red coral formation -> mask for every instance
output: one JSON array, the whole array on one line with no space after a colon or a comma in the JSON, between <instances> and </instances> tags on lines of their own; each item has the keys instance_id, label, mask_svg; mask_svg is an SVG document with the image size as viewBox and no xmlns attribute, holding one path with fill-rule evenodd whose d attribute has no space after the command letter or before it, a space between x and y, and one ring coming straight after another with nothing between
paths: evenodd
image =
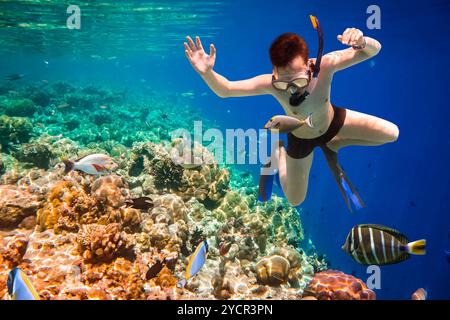
<instances>
[{"instance_id":1,"label":"red coral formation","mask_svg":"<svg viewBox=\"0 0 450 320\"><path fill-rule=\"evenodd\" d=\"M327 270L316 274L305 290L305 296L312 296L320 300L375 300L376 296L374 292L368 288L361 280L340 271L332 270Z\"/></svg>"}]
</instances>

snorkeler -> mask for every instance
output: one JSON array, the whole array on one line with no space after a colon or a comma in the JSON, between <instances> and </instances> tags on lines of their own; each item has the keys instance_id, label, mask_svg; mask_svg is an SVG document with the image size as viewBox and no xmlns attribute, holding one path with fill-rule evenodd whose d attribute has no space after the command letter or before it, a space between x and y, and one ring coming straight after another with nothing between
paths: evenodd
<instances>
[{"instance_id":1,"label":"snorkeler","mask_svg":"<svg viewBox=\"0 0 450 320\"><path fill-rule=\"evenodd\" d=\"M317 58L309 58L309 49L303 38L293 33L283 33L272 43L269 52L273 68L272 73L260 75L253 78L239 81L230 81L213 70L216 58L216 48L211 43L209 56L204 50L200 38L196 36L195 43L189 36L184 44L186 57L214 93L223 98L263 95L272 95L282 106L287 116L296 118L303 122L312 122L313 125L303 125L288 133L288 147L281 146L270 156L278 162L278 178L285 196L292 205L297 206L304 201L307 193L309 174L313 158L314 147L321 147L350 209L352 204L358 209L364 205L355 188L351 185L337 161L337 151L346 146L376 146L397 140L400 131L395 124L377 117L333 105L330 100L331 83L335 73L377 55L381 48L380 42L366 36L358 29L349 28L336 38L349 48L322 55L323 41L321 30L315 17L311 17L314 28L319 32L319 54ZM262 198L269 199L272 187L268 187Z\"/></svg>"}]
</instances>

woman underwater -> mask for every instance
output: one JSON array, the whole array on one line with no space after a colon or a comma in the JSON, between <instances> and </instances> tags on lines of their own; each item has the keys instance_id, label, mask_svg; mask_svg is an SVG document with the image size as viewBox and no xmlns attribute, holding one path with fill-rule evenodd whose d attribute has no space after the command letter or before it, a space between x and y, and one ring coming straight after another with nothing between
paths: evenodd
<instances>
[{"instance_id":1,"label":"woman underwater","mask_svg":"<svg viewBox=\"0 0 450 320\"><path fill-rule=\"evenodd\" d=\"M313 126L301 126L288 133L288 141L287 150L282 144L272 155L272 161L277 161L279 180L282 189L289 202L296 207L305 200L308 187L308 180L315 147L319 146L324 151L326 158L351 211L351 204L358 209L364 205L358 194L337 162L337 151L345 146L376 146L397 140L400 131L395 124L374 116L335 106L330 101L331 82L335 73L377 55L382 45L376 40L363 35L359 29L348 28L336 39L350 48L332 52L322 56L323 44L322 32L318 20L311 15L312 24L319 34L319 52L316 59L309 58L309 49L303 38L293 33L283 33L272 44L269 51L274 73L260 75L253 78L239 81L230 81L213 70L216 58L216 50L213 44L210 45L210 55L206 54L198 36L195 42L188 36L184 44L186 56L192 66L200 75L213 92L222 98L264 95L272 95L280 104L287 115L303 121L309 117L313 122ZM270 199L271 187L265 188L266 179L260 179L260 199L264 201Z\"/></svg>"}]
</instances>

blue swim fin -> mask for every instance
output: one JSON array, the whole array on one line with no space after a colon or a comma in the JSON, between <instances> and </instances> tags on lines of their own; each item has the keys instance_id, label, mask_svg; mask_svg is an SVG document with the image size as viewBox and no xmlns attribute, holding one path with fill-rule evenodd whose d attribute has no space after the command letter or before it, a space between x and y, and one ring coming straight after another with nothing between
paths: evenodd
<instances>
[{"instance_id":1,"label":"blue swim fin","mask_svg":"<svg viewBox=\"0 0 450 320\"><path fill-rule=\"evenodd\" d=\"M356 189L350 181L342 168L338 162L337 153L325 146L321 146L322 151L323 151L327 161L329 167L332 172L335 179L341 192L348 207L351 213L354 207L357 211L361 209L365 206L363 201Z\"/></svg>"},{"instance_id":2,"label":"blue swim fin","mask_svg":"<svg viewBox=\"0 0 450 320\"><path fill-rule=\"evenodd\" d=\"M271 198L273 187L274 175L261 175L260 178L259 189L258 196L258 200L261 202L265 202L270 200Z\"/></svg>"},{"instance_id":3,"label":"blue swim fin","mask_svg":"<svg viewBox=\"0 0 450 320\"><path fill-rule=\"evenodd\" d=\"M351 209L351 203L357 211L364 207L364 204L358 193L352 185L351 183L346 176L344 172L342 172L341 175L341 184L342 188L344 191L347 203Z\"/></svg>"}]
</instances>

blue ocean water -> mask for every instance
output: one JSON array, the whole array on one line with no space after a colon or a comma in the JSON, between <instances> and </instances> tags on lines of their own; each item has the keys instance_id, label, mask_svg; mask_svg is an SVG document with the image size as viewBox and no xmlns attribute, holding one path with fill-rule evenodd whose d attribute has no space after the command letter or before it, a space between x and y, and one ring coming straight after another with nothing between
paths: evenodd
<instances>
[{"instance_id":1,"label":"blue ocean water","mask_svg":"<svg viewBox=\"0 0 450 320\"><path fill-rule=\"evenodd\" d=\"M137 91L158 91L169 95L177 93L194 93L191 101L205 117L214 121L222 128L260 128L272 115L282 113L282 109L273 98L264 96L234 99L221 99L212 94L186 60L182 44L186 35L201 35L205 48L212 41L217 49L216 71L233 81L272 72L267 50L274 38L285 31L300 33L310 45L312 55L316 49L316 35L310 25L308 14L318 15L324 27L326 52L343 48L335 37L348 27L360 28L365 34L379 40L383 47L379 55L371 60L337 73L334 78L331 97L334 104L381 117L397 124L401 130L398 142L378 147L348 147L340 152L341 162L366 202L366 208L353 214L349 213L320 151L316 151L307 198L299 209L306 236L313 242L317 251L326 255L331 267L367 279L366 267L357 264L340 249L351 226L361 223L377 223L397 228L412 240L427 238L427 254L396 265L381 267L381 289L376 290L378 299L410 299L411 293L420 287L427 289L429 299L450 299L450 266L443 253L450 248L449 184L450 176L447 166L450 157L450 140L447 131L449 115L444 94L447 90L450 46L447 40L449 28L450 8L448 1L376 1L381 10L381 30L368 30L366 25L368 1L344 0L339 2L302 0L282 3L271 1L192 2L183 6L174 1L160 2L167 12L175 12L169 21L158 19L149 22L140 19L139 11L132 10L150 1L124 1L107 14L91 9L80 30L65 31L59 38L46 31L18 41L4 27L0 57L1 74L26 73L29 80L59 80L107 83ZM62 10L62 14L55 17L65 23L65 3L53 8L47 7L41 10ZM259 165L243 167L253 173L256 185ZM18 17L25 19L28 12L19 12ZM33 14L40 23L45 23L45 19ZM174 113L183 106L173 105ZM86 2L76 1L83 8Z\"/></svg>"}]
</instances>

